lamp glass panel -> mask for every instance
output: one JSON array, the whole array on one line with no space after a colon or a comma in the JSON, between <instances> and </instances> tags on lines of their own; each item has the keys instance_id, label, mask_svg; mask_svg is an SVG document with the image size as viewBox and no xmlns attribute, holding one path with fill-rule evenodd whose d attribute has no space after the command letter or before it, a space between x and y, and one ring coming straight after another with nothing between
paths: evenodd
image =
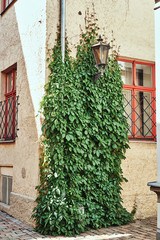
<instances>
[{"instance_id":1,"label":"lamp glass panel","mask_svg":"<svg viewBox=\"0 0 160 240\"><path fill-rule=\"evenodd\" d=\"M106 46L101 45L101 64L106 64L108 55L108 50Z\"/></svg>"},{"instance_id":2,"label":"lamp glass panel","mask_svg":"<svg viewBox=\"0 0 160 240\"><path fill-rule=\"evenodd\" d=\"M97 65L101 64L100 54L100 50L99 45L98 47L94 47L93 49L95 60Z\"/></svg>"}]
</instances>

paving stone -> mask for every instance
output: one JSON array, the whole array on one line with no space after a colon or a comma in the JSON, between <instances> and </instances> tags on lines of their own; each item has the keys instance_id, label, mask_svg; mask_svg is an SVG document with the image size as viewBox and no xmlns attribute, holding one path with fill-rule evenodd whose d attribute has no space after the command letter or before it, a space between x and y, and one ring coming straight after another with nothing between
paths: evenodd
<instances>
[{"instance_id":1,"label":"paving stone","mask_svg":"<svg viewBox=\"0 0 160 240\"><path fill-rule=\"evenodd\" d=\"M109 239L118 240L154 240L156 237L156 217L149 218L142 220L138 220L133 223L126 225L114 227L104 228L96 230L91 230L81 234L78 236L70 238L61 236L54 237L50 236L44 236L34 231L35 230L31 227L26 225L20 221L0 211L0 239L3 240L23 240L27 239L32 240L51 240L49 239L58 240L105 240Z\"/></svg>"}]
</instances>

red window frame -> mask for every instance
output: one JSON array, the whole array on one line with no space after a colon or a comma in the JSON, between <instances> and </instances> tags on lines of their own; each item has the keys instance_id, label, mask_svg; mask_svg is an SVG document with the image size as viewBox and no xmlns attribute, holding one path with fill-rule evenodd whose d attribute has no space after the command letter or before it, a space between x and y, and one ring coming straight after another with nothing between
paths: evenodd
<instances>
[{"instance_id":1,"label":"red window frame","mask_svg":"<svg viewBox=\"0 0 160 240\"><path fill-rule=\"evenodd\" d=\"M129 134L128 138L131 140L135 140L156 141L156 124L155 126L156 120L156 116L155 112L156 108L156 102L154 101L152 101L152 137L145 136L145 137L136 135L137 131L137 125L136 118L137 120L136 114L137 116L136 103L136 93L137 91L144 92L150 92L151 94L151 98L154 99L155 99L156 95L155 76L155 64L136 60L131 60L120 58L118 58L118 61L121 62L128 62L132 63L132 73L133 85L129 85L123 84L123 89L126 90L130 90L133 97L132 98L132 123L134 122L134 124L132 124L132 135L130 136ZM152 81L153 79L152 85L153 83L152 87L148 87L140 86L136 85L136 64L139 64L152 66ZM134 108L134 112L133 110Z\"/></svg>"},{"instance_id":2,"label":"red window frame","mask_svg":"<svg viewBox=\"0 0 160 240\"><path fill-rule=\"evenodd\" d=\"M6 103L5 108L5 140L11 140L15 139L15 124L16 106L16 73L17 69L15 68L5 74L5 99ZM8 137L8 114L10 114L12 119L12 132L10 137ZM9 74L12 74L12 80L13 80L11 89L8 92L8 78ZM12 97L12 109L10 110L14 111L12 113L8 113L8 107L11 106L11 102L10 104L9 102Z\"/></svg>"}]
</instances>

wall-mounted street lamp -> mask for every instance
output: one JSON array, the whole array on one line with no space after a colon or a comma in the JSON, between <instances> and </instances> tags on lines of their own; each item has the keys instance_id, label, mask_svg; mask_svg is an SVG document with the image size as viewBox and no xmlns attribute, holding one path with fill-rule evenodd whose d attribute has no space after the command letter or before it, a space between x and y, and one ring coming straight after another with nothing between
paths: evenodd
<instances>
[{"instance_id":1,"label":"wall-mounted street lamp","mask_svg":"<svg viewBox=\"0 0 160 240\"><path fill-rule=\"evenodd\" d=\"M99 35L99 39L97 39L98 43L91 46L94 56L96 64L96 67L100 72L94 76L94 78L95 82L103 73L103 72L106 68L107 64L107 60L110 47L110 45L108 44L101 43L103 42L103 38L102 40L101 35Z\"/></svg>"}]
</instances>

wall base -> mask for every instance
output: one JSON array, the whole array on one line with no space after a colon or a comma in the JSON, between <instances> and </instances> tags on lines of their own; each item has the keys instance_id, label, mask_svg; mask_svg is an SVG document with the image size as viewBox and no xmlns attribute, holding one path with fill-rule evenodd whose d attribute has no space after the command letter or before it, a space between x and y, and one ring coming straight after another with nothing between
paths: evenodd
<instances>
[{"instance_id":1,"label":"wall base","mask_svg":"<svg viewBox=\"0 0 160 240\"><path fill-rule=\"evenodd\" d=\"M12 192L11 191L10 200L10 206L6 205L7 204L0 203L0 210L3 211L17 219L29 225L34 227L34 222L32 218L31 220L32 213L33 215L33 210L35 206L35 199L31 197L24 195L19 194Z\"/></svg>"}]
</instances>

